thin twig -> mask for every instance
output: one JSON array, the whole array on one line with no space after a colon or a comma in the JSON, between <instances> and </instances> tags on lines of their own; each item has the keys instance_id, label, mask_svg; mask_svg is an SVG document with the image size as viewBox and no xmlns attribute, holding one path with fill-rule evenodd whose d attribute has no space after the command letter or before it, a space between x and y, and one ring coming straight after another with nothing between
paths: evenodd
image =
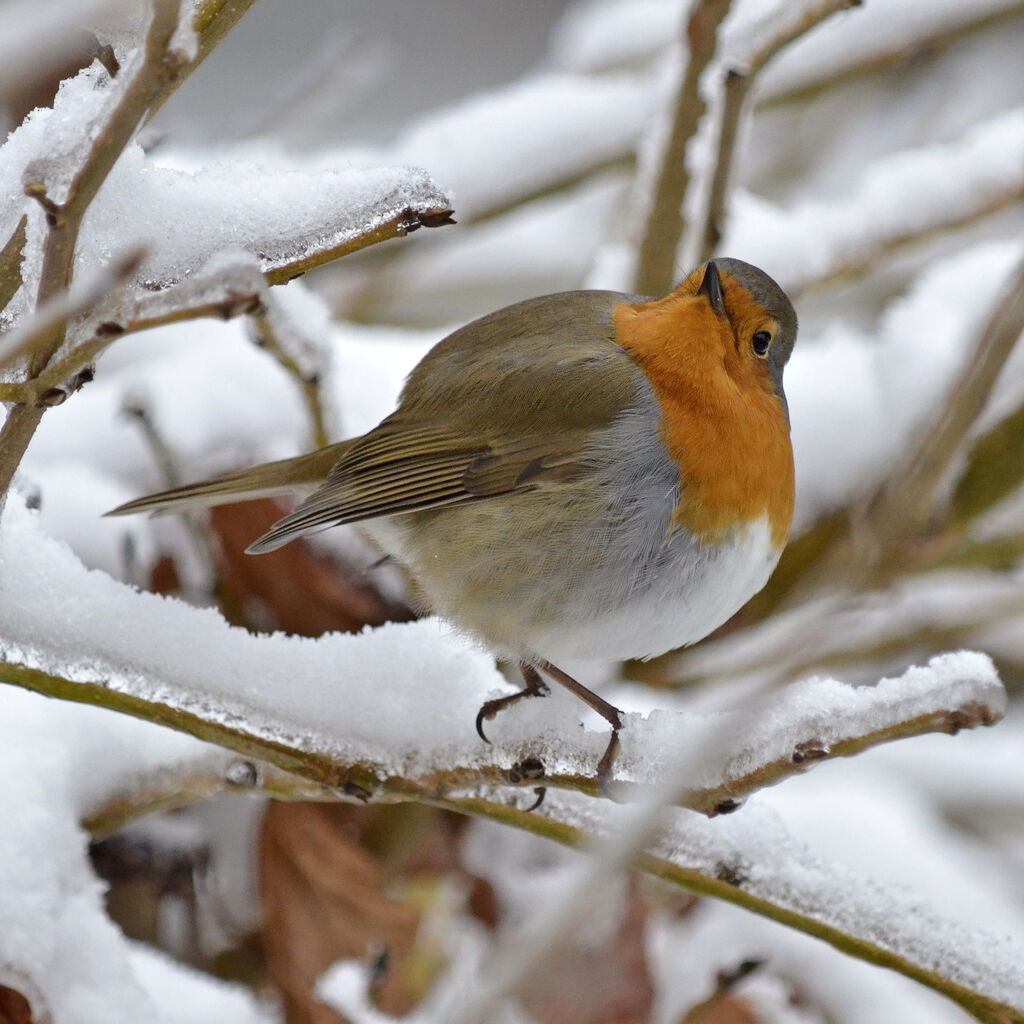
<instances>
[{"instance_id":1,"label":"thin twig","mask_svg":"<svg viewBox=\"0 0 1024 1024\"><path fill-rule=\"evenodd\" d=\"M250 315L256 340L260 347L272 355L279 364L299 387L310 419L312 447L321 448L329 444L331 439L326 424L326 414L320 390L320 372L306 373L282 341L265 306L261 306Z\"/></svg>"},{"instance_id":2,"label":"thin twig","mask_svg":"<svg viewBox=\"0 0 1024 1024\"><path fill-rule=\"evenodd\" d=\"M396 776L382 763L340 759L324 752L293 747L268 734L234 724L246 720L243 710L226 708L202 714L114 688L108 679L74 681L11 661L1 661L2 680L51 697L100 706L185 732L251 759L266 762L340 796L357 792L363 799L375 801L414 800L486 786L535 786L537 775L520 767L480 761L479 756L453 754L445 769ZM673 803L709 815L724 813L757 790L780 783L828 759L857 755L865 749L899 739L936 732L947 733L997 722L1002 712L998 707L974 697L960 701L951 697L948 707L869 727L859 727L854 716L846 736L823 740L819 726L805 725L803 738L790 743L789 734L800 730L799 720L788 724L783 753L770 761L760 763L709 787L685 787L673 796ZM565 789L596 797L603 795L592 775L544 774L542 783L550 789ZM724 735L733 721L742 726L743 716L719 715ZM638 797L654 783L633 786ZM737 751L738 763L747 763L741 751Z\"/></svg>"},{"instance_id":3,"label":"thin twig","mask_svg":"<svg viewBox=\"0 0 1024 1024\"><path fill-rule=\"evenodd\" d=\"M26 322L0 339L0 370L20 359L33 354L39 346L52 337L54 331L71 320L90 311L137 270L145 254L145 250L138 248L116 260L83 286L59 294L43 306ZM90 355L56 374L47 373L18 385L11 385L22 393L23 397L5 399L29 404L46 388L57 386L92 360Z\"/></svg>"},{"instance_id":4,"label":"thin twig","mask_svg":"<svg viewBox=\"0 0 1024 1024\"><path fill-rule=\"evenodd\" d=\"M256 0L200 0L193 18L193 26L198 38L197 54L188 67L189 74L195 70L209 55L253 5ZM183 76L165 82L150 106L145 121L149 121L170 97L183 80Z\"/></svg>"},{"instance_id":5,"label":"thin twig","mask_svg":"<svg viewBox=\"0 0 1024 1024\"><path fill-rule=\"evenodd\" d=\"M855 256L826 266L812 277L792 279L786 290L795 298L837 286L846 286L888 265L892 260L913 247L923 245L945 234L963 229L1002 212L1014 209L1024 198L1024 186L1017 184L997 192L979 191L970 206L952 211L943 209L924 227L916 227L909 231L885 232L885 226L865 244L861 243Z\"/></svg>"},{"instance_id":6,"label":"thin twig","mask_svg":"<svg viewBox=\"0 0 1024 1024\"><path fill-rule=\"evenodd\" d=\"M696 0L687 20L688 62L676 99L670 134L665 146L650 208L643 228L633 288L640 294L663 294L670 290L675 273L676 254L685 226L684 202L689 188L690 176L685 157L688 143L696 134L699 123L706 110L706 103L700 91L700 78L715 54L718 29L730 9L731 0Z\"/></svg>"},{"instance_id":7,"label":"thin twig","mask_svg":"<svg viewBox=\"0 0 1024 1024\"><path fill-rule=\"evenodd\" d=\"M301 256L281 260L275 263L264 261L262 269L269 285L282 284L310 270L347 255L386 240L403 237L421 227L437 227L453 224L453 211L446 207L435 207L421 210L407 208L371 230L347 239L335 245L316 249Z\"/></svg>"},{"instance_id":8,"label":"thin twig","mask_svg":"<svg viewBox=\"0 0 1024 1024\"><path fill-rule=\"evenodd\" d=\"M23 214L15 230L0 251L0 311L6 308L22 284L20 265L27 236L27 214Z\"/></svg>"},{"instance_id":9,"label":"thin twig","mask_svg":"<svg viewBox=\"0 0 1024 1024\"><path fill-rule=\"evenodd\" d=\"M941 415L906 461L902 469L894 473L885 487L870 503L863 518L863 528L873 540L873 570L883 572L887 579L907 563L908 541L923 534L935 520L944 497L950 468L962 450L966 436L987 402L997 379L1018 340L1024 333L1024 263L1023 259L1015 269L979 337L967 369L950 394Z\"/></svg>"},{"instance_id":10,"label":"thin twig","mask_svg":"<svg viewBox=\"0 0 1024 1024\"><path fill-rule=\"evenodd\" d=\"M726 73L723 85L724 99L720 125L718 146L709 197L703 220L696 233L699 240L699 263L711 257L720 241L725 217L726 199L735 159L736 143L746 101L761 71L777 55L788 46L834 14L860 5L864 0L818 0L803 10L798 18L778 26L775 33L756 48L742 67L732 68Z\"/></svg>"},{"instance_id":11,"label":"thin twig","mask_svg":"<svg viewBox=\"0 0 1024 1024\"><path fill-rule=\"evenodd\" d=\"M48 228L43 247L43 259L36 308L42 307L68 290L73 276L74 256L82 220L89 205L138 127L163 83L182 72L181 56L169 54L169 44L178 24L181 0L156 0L145 44L145 58L137 73L126 88L114 110L92 139L87 157L71 182L63 202L59 204L48 194L44 181L26 182L26 192L42 205L46 213ZM0 503L4 500L15 472L42 416L45 406L16 405L11 409L0 433ZM30 358L27 377L31 378L39 375L64 343L66 320L57 320L48 335L37 343Z\"/></svg>"},{"instance_id":12,"label":"thin twig","mask_svg":"<svg viewBox=\"0 0 1024 1024\"><path fill-rule=\"evenodd\" d=\"M973 522L1015 491L1024 481L1024 404L973 440L965 465L953 495L951 505L952 522L963 531Z\"/></svg>"}]
</instances>

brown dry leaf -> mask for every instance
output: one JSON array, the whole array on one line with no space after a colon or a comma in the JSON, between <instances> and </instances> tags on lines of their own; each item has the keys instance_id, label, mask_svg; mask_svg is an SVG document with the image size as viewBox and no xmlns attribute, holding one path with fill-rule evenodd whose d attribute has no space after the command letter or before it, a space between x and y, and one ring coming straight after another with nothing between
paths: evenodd
<instances>
[{"instance_id":1,"label":"brown dry leaf","mask_svg":"<svg viewBox=\"0 0 1024 1024\"><path fill-rule=\"evenodd\" d=\"M224 587L239 609L258 607L263 620L258 624L313 637L329 631L357 631L365 625L379 625L387 621L405 621L415 617L406 605L384 598L364 571L338 562L319 553L301 540L259 557L244 554L246 547L282 516L282 508L269 498L213 508L210 513L211 528L219 540L218 568Z\"/></svg>"},{"instance_id":2,"label":"brown dry leaf","mask_svg":"<svg viewBox=\"0 0 1024 1024\"><path fill-rule=\"evenodd\" d=\"M761 1019L743 997L733 990L748 976L761 968L763 961L756 959L748 959L719 971L715 983L715 989L709 998L691 1008L678 1024L761 1024Z\"/></svg>"},{"instance_id":3,"label":"brown dry leaf","mask_svg":"<svg viewBox=\"0 0 1024 1024\"><path fill-rule=\"evenodd\" d=\"M635 885L630 888L628 905L617 933L612 940L597 946L578 945L560 955L558 965L532 986L523 1001L524 1006L539 1024L640 1024L650 1019L654 990L646 965L644 941L646 906Z\"/></svg>"},{"instance_id":4,"label":"brown dry leaf","mask_svg":"<svg viewBox=\"0 0 1024 1024\"><path fill-rule=\"evenodd\" d=\"M31 1007L27 999L19 992L14 989L0 985L0 1024L36 1024L35 1020L32 1015Z\"/></svg>"},{"instance_id":5,"label":"brown dry leaf","mask_svg":"<svg viewBox=\"0 0 1024 1024\"><path fill-rule=\"evenodd\" d=\"M457 869L456 845L461 822L453 816L416 805L365 808L313 803L270 804L264 826L260 856L265 948L268 970L280 991L288 1024L337 1024L343 1018L313 998L311 989L324 970L341 957L372 960L384 949L387 953L387 968L373 995L384 1013L404 1014L419 1001L442 964L415 943L421 912L407 898L427 881Z\"/></svg>"},{"instance_id":6,"label":"brown dry leaf","mask_svg":"<svg viewBox=\"0 0 1024 1024\"><path fill-rule=\"evenodd\" d=\"M756 1015L748 1003L741 997L733 995L716 996L692 1008L681 1020L678 1024L763 1024L763 1019Z\"/></svg>"}]
</instances>

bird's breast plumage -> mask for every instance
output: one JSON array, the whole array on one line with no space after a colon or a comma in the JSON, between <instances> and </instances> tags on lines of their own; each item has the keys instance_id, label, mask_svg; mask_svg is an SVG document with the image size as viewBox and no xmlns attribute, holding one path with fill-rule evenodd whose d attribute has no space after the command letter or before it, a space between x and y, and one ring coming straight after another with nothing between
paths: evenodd
<instances>
[{"instance_id":1,"label":"bird's breast plumage","mask_svg":"<svg viewBox=\"0 0 1024 1024\"><path fill-rule=\"evenodd\" d=\"M730 326L710 313L700 297L676 293L661 300L635 304L620 303L613 314L617 341L641 366L659 405L661 433L670 456L680 469L680 500L673 522L709 543L719 543L738 528L764 520L768 525L773 546L781 549L788 538L794 510L795 476L787 410L766 369L743 360L729 334Z\"/></svg>"}]
</instances>

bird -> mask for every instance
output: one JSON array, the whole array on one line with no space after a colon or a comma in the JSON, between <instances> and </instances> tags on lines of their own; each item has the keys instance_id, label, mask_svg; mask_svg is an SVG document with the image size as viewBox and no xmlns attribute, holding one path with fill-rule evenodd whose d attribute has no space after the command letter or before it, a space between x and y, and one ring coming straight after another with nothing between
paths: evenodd
<instances>
[{"instance_id":1,"label":"bird","mask_svg":"<svg viewBox=\"0 0 1024 1024\"><path fill-rule=\"evenodd\" d=\"M767 583L790 534L794 504L794 466L783 374L797 335L797 314L783 289L763 270L736 258L706 260L662 299L604 290L576 290L527 299L474 320L438 342L410 372L395 410L368 433L304 454L129 501L107 514L166 513L290 492L302 500L246 550L257 555L334 524L358 524L381 549L409 570L423 610L438 614L521 670L525 687L482 704L475 728L486 742L484 723L521 699L549 693L545 677L565 687L608 721L611 738L596 768L596 782L609 796L623 722L620 710L557 666L567 661L646 659L698 641L721 625Z\"/></svg>"}]
</instances>

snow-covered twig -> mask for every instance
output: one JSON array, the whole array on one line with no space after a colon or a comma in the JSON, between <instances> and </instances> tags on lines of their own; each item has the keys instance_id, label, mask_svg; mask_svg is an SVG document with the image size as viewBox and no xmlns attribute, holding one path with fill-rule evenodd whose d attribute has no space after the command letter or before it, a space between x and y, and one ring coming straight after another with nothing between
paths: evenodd
<instances>
[{"instance_id":1,"label":"snow-covered twig","mask_svg":"<svg viewBox=\"0 0 1024 1024\"><path fill-rule=\"evenodd\" d=\"M935 732L952 733L998 722L1006 699L990 668L977 660L973 677L964 659L944 655L925 668L910 669L899 680L884 680L876 687L854 688L823 679L806 683L756 707L704 722L700 716L674 716L662 711L647 722L629 715L622 759L633 782L616 788L641 799L645 791L662 784L668 767L666 757L643 756L652 749L690 749L707 732L721 737L709 751L701 771L709 777L707 784L679 788L671 802L709 816L731 812L757 790L778 784L832 758L853 756L879 744ZM426 748L420 753L427 766L398 775L388 773L386 751L370 752L359 762L296 747L283 750L264 735L222 723L245 718L244 709L223 707L196 714L172 700L158 705L116 687L112 681L79 682L5 661L0 668L8 681L51 696L104 706L173 727L291 774L282 776L269 768L255 769L252 784L280 798L359 799L369 802L427 800L474 789L543 783L553 789L569 789L600 797L595 780L576 771L549 772L541 778L513 761L517 753L498 747L483 753L476 744L435 756ZM173 800L180 785L190 792L195 786L167 777L161 788L95 811L105 830ZM589 736L565 741L564 760L577 766L591 758Z\"/></svg>"},{"instance_id":2,"label":"snow-covered twig","mask_svg":"<svg viewBox=\"0 0 1024 1024\"><path fill-rule=\"evenodd\" d=\"M165 82L177 76L187 58L169 47L178 27L181 0L156 0L140 67L120 93L116 105L94 133L94 125L80 125L85 156L58 198L50 194L45 166L31 168L25 184L26 193L38 201L46 213L47 228L36 306L41 306L67 292L73 278L75 251L84 214ZM46 406L15 405L0 431L0 496L5 496L16 470ZM64 343L66 319L53 321L48 336L39 340L29 360L28 378L38 376Z\"/></svg>"},{"instance_id":3,"label":"snow-covered twig","mask_svg":"<svg viewBox=\"0 0 1024 1024\"><path fill-rule=\"evenodd\" d=\"M0 311L5 309L22 284L20 268L26 238L27 214L23 214L13 233L0 251Z\"/></svg>"},{"instance_id":4,"label":"snow-covered twig","mask_svg":"<svg viewBox=\"0 0 1024 1024\"><path fill-rule=\"evenodd\" d=\"M939 511L942 485L948 481L949 469L961 451L969 430L987 403L999 374L1024 331L1024 263L1022 259L1008 281L1006 288L980 334L966 372L949 395L941 414L925 437L892 477L886 488L870 504L863 523L877 544L876 565L890 573L899 571L909 540L927 527Z\"/></svg>"},{"instance_id":5,"label":"snow-covered twig","mask_svg":"<svg viewBox=\"0 0 1024 1024\"><path fill-rule=\"evenodd\" d=\"M799 17L777 25L772 35L755 48L741 66L732 67L726 72L723 84L723 100L717 149L709 196L701 223L693 226L699 245L695 248L701 261L711 258L720 240L725 216L727 191L730 181L743 109L760 72L772 59L789 45L836 13L860 5L863 0L816 0L799 13Z\"/></svg>"},{"instance_id":6,"label":"snow-covered twig","mask_svg":"<svg viewBox=\"0 0 1024 1024\"><path fill-rule=\"evenodd\" d=\"M59 294L44 305L29 319L0 339L0 371L23 357L31 358L37 348L71 320L88 313L105 299L137 270L145 254L143 249L137 248L114 261L81 287ZM40 401L47 392L58 387L95 358L96 353L90 350L86 353L76 352L77 358L70 362L63 360L58 364L51 364L38 376L19 384L0 384L0 396L3 400L28 404Z\"/></svg>"},{"instance_id":7,"label":"snow-covered twig","mask_svg":"<svg viewBox=\"0 0 1024 1024\"><path fill-rule=\"evenodd\" d=\"M327 423L327 415L320 389L320 383L327 369L329 353L326 349L316 349L302 336L296 324L292 323L286 312L268 295L262 305L250 315L254 339L258 345L270 353L296 383L301 392L310 417L312 447L325 447L332 439Z\"/></svg>"},{"instance_id":8,"label":"snow-covered twig","mask_svg":"<svg viewBox=\"0 0 1024 1024\"><path fill-rule=\"evenodd\" d=\"M686 160L687 146L695 134L706 109L706 102L700 91L701 76L714 57L719 27L729 12L732 0L697 0L688 17L686 28L688 52L685 70L675 101L670 132L660 156L660 166L642 231L633 288L640 294L664 294L672 288L678 244L684 230L683 203L689 187L690 175Z\"/></svg>"},{"instance_id":9,"label":"snow-covered twig","mask_svg":"<svg viewBox=\"0 0 1024 1024\"><path fill-rule=\"evenodd\" d=\"M196 54L191 60L189 71L194 70L217 46L254 4L256 0L200 0L196 4L192 22L192 28L196 35ZM151 119L173 93L173 88L165 88L154 100L150 107L146 120ZM181 84L178 82L168 84Z\"/></svg>"}]
</instances>

